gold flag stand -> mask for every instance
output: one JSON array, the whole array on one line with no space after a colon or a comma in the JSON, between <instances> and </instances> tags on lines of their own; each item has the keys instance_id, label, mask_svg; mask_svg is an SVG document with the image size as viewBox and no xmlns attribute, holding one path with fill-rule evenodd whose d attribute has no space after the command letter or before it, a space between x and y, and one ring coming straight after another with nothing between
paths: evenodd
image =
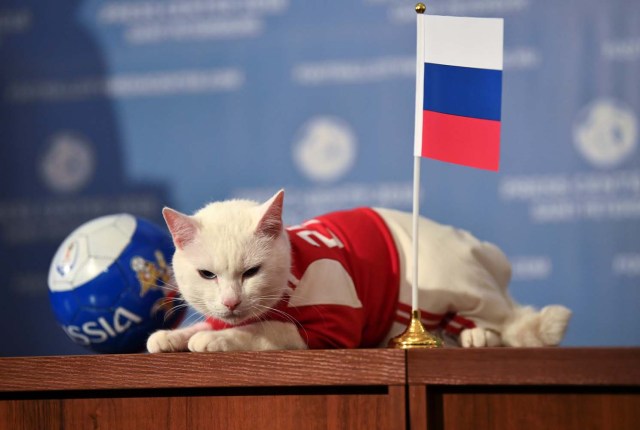
<instances>
[{"instance_id":1,"label":"gold flag stand","mask_svg":"<svg viewBox=\"0 0 640 430\"><path fill-rule=\"evenodd\" d=\"M426 348L438 348L443 346L442 340L436 336L428 332L424 327L420 319L420 310L413 310L409 324L403 333L389 340L388 347L399 349Z\"/></svg>"}]
</instances>

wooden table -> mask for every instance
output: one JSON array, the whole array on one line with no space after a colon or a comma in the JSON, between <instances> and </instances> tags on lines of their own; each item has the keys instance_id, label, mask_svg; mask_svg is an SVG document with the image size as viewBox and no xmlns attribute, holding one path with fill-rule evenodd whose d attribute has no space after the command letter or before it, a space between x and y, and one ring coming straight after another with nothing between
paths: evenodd
<instances>
[{"instance_id":1,"label":"wooden table","mask_svg":"<svg viewBox=\"0 0 640 430\"><path fill-rule=\"evenodd\" d=\"M410 414L409 419L411 429L493 429L497 430L556 429L568 430L603 429L640 429L640 348L490 348L489 349L408 351L407 358Z\"/></svg>"},{"instance_id":2,"label":"wooden table","mask_svg":"<svg viewBox=\"0 0 640 430\"><path fill-rule=\"evenodd\" d=\"M360 350L157 354L0 358L0 429L116 429L303 429L526 429L531 428L558 429L640 429L640 348L581 348L525 349L490 348L473 350L452 349L430 350Z\"/></svg>"},{"instance_id":3,"label":"wooden table","mask_svg":"<svg viewBox=\"0 0 640 430\"><path fill-rule=\"evenodd\" d=\"M398 350L333 350L328 351L244 352L240 353L111 355L10 358L0 359L0 429L66 429L151 430L174 429L194 430L199 429L353 429L358 428L405 429L405 353Z\"/></svg>"}]
</instances>

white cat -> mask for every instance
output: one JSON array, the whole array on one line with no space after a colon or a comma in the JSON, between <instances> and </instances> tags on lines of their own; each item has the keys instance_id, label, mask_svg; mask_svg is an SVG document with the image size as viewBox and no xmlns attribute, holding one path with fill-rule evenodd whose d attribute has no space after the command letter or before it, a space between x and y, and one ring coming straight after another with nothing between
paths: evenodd
<instances>
[{"instance_id":1,"label":"white cat","mask_svg":"<svg viewBox=\"0 0 640 430\"><path fill-rule=\"evenodd\" d=\"M167 207L162 211L177 248L172 263L178 288L185 300L208 319L186 328L158 331L150 336L146 345L150 352L251 350L373 347L382 345L405 328L410 313L411 233L412 215L394 210L364 208L327 214L298 226L284 228L282 218L283 190L263 204L246 200L234 200L211 203L190 217ZM424 325L456 340L464 347L507 346L556 346L563 337L571 312L561 305L548 306L539 311L514 304L507 291L511 273L509 261L495 245L480 241L467 232L421 218L419 233L419 300Z\"/></svg>"}]
</instances>

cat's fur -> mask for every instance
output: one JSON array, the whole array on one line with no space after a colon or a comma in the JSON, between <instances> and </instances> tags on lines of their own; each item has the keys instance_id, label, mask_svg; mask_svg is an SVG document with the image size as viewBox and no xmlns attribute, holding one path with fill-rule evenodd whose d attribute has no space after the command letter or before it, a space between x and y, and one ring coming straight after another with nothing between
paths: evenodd
<instances>
[{"instance_id":1,"label":"cat's fur","mask_svg":"<svg viewBox=\"0 0 640 430\"><path fill-rule=\"evenodd\" d=\"M147 347L150 352L297 349L308 348L296 321L263 319L265 314L293 292L289 285L292 261L289 239L281 221L284 192L280 191L264 204L243 200L210 203L191 217L168 208L162 211L177 248L172 262L175 280L184 299L203 315L225 322L230 328L215 330L206 322L175 330L160 330L149 337ZM562 306L548 306L539 312L529 307L522 307L513 302L506 290L510 277L510 267L501 251L493 245L479 241L466 232L421 219L421 237L425 236L421 249L421 261L425 261L419 283L421 303L432 301L443 312L460 312L475 323L476 327L461 330L458 341L463 347L506 346L539 346L556 345L562 340L571 312ZM409 288L408 229L410 215L379 208L378 213L387 223L394 236L401 264L399 298L406 301ZM404 327L395 323L387 335L387 339ZM451 285L450 291L439 291L440 285ZM451 258L447 258L447 249L451 249ZM470 281L473 294L468 292Z\"/></svg>"}]
</instances>

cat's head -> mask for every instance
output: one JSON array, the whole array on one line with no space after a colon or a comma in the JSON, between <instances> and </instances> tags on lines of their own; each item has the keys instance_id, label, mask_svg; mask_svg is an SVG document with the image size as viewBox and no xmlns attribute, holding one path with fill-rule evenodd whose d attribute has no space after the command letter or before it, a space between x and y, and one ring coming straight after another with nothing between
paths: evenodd
<instances>
[{"instance_id":1,"label":"cat's head","mask_svg":"<svg viewBox=\"0 0 640 430\"><path fill-rule=\"evenodd\" d=\"M290 247L288 237L283 227L282 214L284 191L281 190L263 204L247 200L233 200L211 203L191 216L186 215L169 208L164 208L163 215L173 238L176 249L173 259L173 269L180 292L191 305L202 314L234 324L256 317L267 311L281 299L286 289L291 264Z\"/></svg>"}]
</instances>

